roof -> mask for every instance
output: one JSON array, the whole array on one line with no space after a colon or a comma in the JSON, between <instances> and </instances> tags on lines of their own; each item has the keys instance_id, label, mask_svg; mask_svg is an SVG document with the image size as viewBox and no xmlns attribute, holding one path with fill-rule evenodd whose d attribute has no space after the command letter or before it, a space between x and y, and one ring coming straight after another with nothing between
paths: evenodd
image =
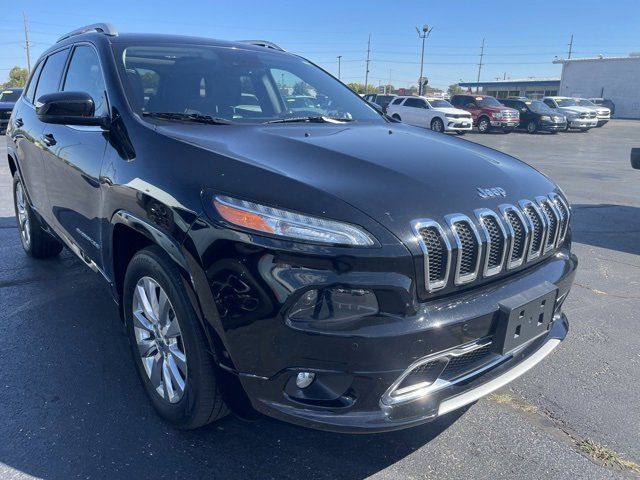
<instances>
[{"instance_id":1,"label":"roof","mask_svg":"<svg viewBox=\"0 0 640 480\"><path fill-rule=\"evenodd\" d=\"M560 85L560 78L553 77L549 78L532 78L514 79L480 82L462 82L458 84L461 87L488 87L505 86L503 87L528 85L533 86L547 86L554 87Z\"/></svg>"},{"instance_id":2,"label":"roof","mask_svg":"<svg viewBox=\"0 0 640 480\"><path fill-rule=\"evenodd\" d=\"M596 62L619 61L640 61L640 55L633 54L628 56L608 57L601 56L597 57L582 58L562 59L557 59L552 62L555 64L565 64L569 63L590 62Z\"/></svg>"}]
</instances>

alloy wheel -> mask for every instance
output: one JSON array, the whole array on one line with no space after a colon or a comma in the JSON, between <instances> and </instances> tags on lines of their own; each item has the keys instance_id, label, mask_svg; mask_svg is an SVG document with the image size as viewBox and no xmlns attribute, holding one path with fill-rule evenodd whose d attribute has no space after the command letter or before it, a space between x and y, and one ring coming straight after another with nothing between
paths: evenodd
<instances>
[{"instance_id":1,"label":"alloy wheel","mask_svg":"<svg viewBox=\"0 0 640 480\"><path fill-rule=\"evenodd\" d=\"M18 222L18 228L20 232L21 239L24 245L25 249L29 248L31 240L30 229L30 223L25 195L21 182L19 180L16 184L15 196L17 220Z\"/></svg>"},{"instance_id":2,"label":"alloy wheel","mask_svg":"<svg viewBox=\"0 0 640 480\"><path fill-rule=\"evenodd\" d=\"M432 126L432 128L434 131L442 133L444 130L444 126L443 121L437 118L433 121Z\"/></svg>"},{"instance_id":3,"label":"alloy wheel","mask_svg":"<svg viewBox=\"0 0 640 480\"><path fill-rule=\"evenodd\" d=\"M134 332L141 361L153 388L159 396L170 403L177 403L184 396L187 379L187 359L180 325L170 301L164 290L153 278L144 276L137 282L133 298L133 312Z\"/></svg>"},{"instance_id":4,"label":"alloy wheel","mask_svg":"<svg viewBox=\"0 0 640 480\"><path fill-rule=\"evenodd\" d=\"M537 127L536 123L532 121L527 125L527 129L528 133L532 133L530 134L536 133L537 129Z\"/></svg>"},{"instance_id":5,"label":"alloy wheel","mask_svg":"<svg viewBox=\"0 0 640 480\"><path fill-rule=\"evenodd\" d=\"M480 133L487 133L489 130L489 124L488 120L484 119L482 119L478 124L478 129Z\"/></svg>"}]
</instances>

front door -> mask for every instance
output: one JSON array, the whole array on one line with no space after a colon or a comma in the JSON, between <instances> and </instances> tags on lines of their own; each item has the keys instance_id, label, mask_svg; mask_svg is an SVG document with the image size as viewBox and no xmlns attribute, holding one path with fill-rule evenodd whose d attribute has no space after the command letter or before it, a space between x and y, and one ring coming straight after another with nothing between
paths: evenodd
<instances>
[{"instance_id":1,"label":"front door","mask_svg":"<svg viewBox=\"0 0 640 480\"><path fill-rule=\"evenodd\" d=\"M102 245L101 230L101 202L100 173L107 142L107 133L100 127L90 127L46 124L43 133L44 151L44 166L46 174L50 213L57 230L80 249L81 253L102 269L101 252ZM86 92L94 99L96 116L104 116L108 114L108 108L102 69L96 52L92 46L82 43L74 48L62 86L62 91L73 91Z\"/></svg>"}]
</instances>

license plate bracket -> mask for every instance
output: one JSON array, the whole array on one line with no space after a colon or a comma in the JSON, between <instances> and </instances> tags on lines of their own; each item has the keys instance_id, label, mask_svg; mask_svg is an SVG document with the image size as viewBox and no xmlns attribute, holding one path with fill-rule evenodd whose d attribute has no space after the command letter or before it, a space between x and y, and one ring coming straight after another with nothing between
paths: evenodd
<instances>
[{"instance_id":1,"label":"license plate bracket","mask_svg":"<svg viewBox=\"0 0 640 480\"><path fill-rule=\"evenodd\" d=\"M494 352L504 355L548 331L553 318L558 292L558 287L548 282L544 282L519 294L499 302L499 311L497 327L493 337Z\"/></svg>"}]
</instances>

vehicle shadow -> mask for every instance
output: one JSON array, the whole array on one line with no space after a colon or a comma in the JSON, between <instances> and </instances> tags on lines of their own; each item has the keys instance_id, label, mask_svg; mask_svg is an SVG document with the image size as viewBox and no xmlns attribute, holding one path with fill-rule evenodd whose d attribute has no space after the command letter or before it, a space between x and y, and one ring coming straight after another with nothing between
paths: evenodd
<instances>
[{"instance_id":1,"label":"vehicle shadow","mask_svg":"<svg viewBox=\"0 0 640 480\"><path fill-rule=\"evenodd\" d=\"M606 204L573 204L572 209L572 238L574 242L580 243L617 251L640 255L640 207Z\"/></svg>"},{"instance_id":2,"label":"vehicle shadow","mask_svg":"<svg viewBox=\"0 0 640 480\"><path fill-rule=\"evenodd\" d=\"M124 332L106 283L65 250L57 259L40 261L26 257L20 245L14 218L0 218L0 331L3 341L0 359L0 466L41 478L302 478L361 479L387 468L428 443L454 423L465 411L455 412L425 425L407 430L373 435L345 435L305 429L263 417L250 424L231 416L197 431L177 431L159 419L148 401L135 373Z\"/></svg>"}]
</instances>

